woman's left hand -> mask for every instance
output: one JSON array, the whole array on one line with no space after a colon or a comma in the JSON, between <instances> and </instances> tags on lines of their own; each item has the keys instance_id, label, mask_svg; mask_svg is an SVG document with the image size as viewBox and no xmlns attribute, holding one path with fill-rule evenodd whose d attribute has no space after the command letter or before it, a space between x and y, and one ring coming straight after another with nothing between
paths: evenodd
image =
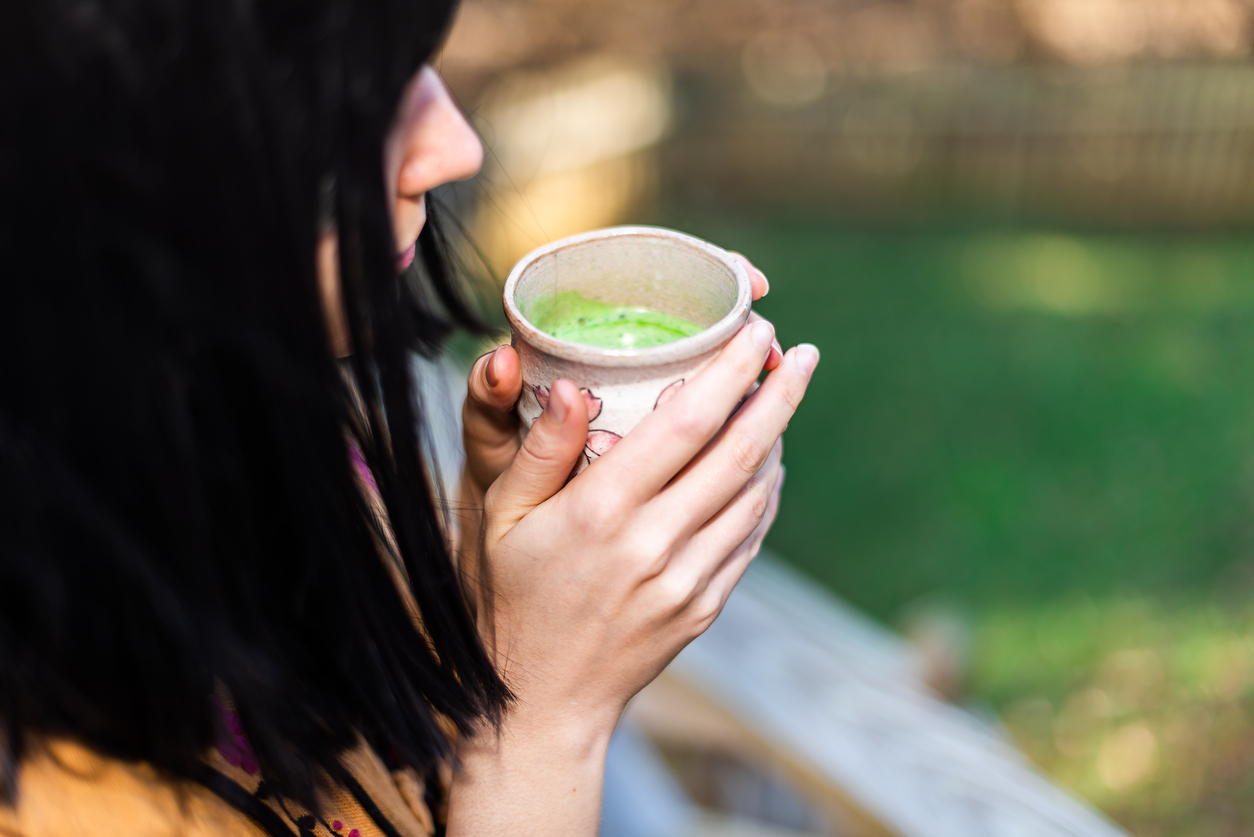
<instances>
[{"instance_id":1,"label":"woman's left hand","mask_svg":"<svg viewBox=\"0 0 1254 837\"><path fill-rule=\"evenodd\" d=\"M502 345L478 359L470 371L467 396L463 406L463 437L466 459L463 477L463 495L465 499L478 498L480 506L487 490L513 460L520 446L519 419L514 408L521 392L522 382L520 362L517 354L510 345Z\"/></svg>"}]
</instances>

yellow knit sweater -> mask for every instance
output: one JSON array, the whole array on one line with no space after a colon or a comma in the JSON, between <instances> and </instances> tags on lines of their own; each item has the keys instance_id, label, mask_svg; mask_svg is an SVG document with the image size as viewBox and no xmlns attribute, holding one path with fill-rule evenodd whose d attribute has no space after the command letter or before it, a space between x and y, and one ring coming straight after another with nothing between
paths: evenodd
<instances>
[{"instance_id":1,"label":"yellow knit sweater","mask_svg":"<svg viewBox=\"0 0 1254 837\"><path fill-rule=\"evenodd\" d=\"M87 837L91 835L120 834L142 837L269 837L253 818L200 783L172 781L145 763L129 763L107 758L68 740L45 741L23 760L18 775L18 794L16 808L0 805L0 835L7 837ZM271 825L281 824L293 837L389 837L387 827L403 837L427 837L434 833L434 820L425 803L423 781L411 770L390 772L365 742L344 757L344 764L358 784L357 794L341 786L323 795L321 817L268 794L253 763L232 764L218 747L207 756L205 764L237 786L249 806L262 806L273 814L266 818Z\"/></svg>"}]
</instances>

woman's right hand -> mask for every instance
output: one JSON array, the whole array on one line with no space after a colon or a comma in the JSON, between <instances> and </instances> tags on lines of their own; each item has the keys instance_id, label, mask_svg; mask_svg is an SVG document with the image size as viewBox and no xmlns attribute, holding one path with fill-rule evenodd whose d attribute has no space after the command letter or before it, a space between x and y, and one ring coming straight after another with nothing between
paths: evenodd
<instances>
[{"instance_id":1,"label":"woman's right hand","mask_svg":"<svg viewBox=\"0 0 1254 837\"><path fill-rule=\"evenodd\" d=\"M492 605L480 609L482 634L516 700L499 725L462 741L450 799L448 835L596 835L606 748L625 703L715 619L758 548L777 504L782 433L801 401L818 360L817 349L806 344L772 356L773 326L755 318L734 337L714 361L573 480L566 481L587 440L588 424L585 402L571 381L554 382L546 409L533 425L515 459L486 492L482 563L491 576L478 590ZM764 382L736 409L767 365L773 368Z\"/></svg>"},{"instance_id":2,"label":"woman's right hand","mask_svg":"<svg viewBox=\"0 0 1254 837\"><path fill-rule=\"evenodd\" d=\"M534 424L515 460L486 493L484 546L493 594L490 623L484 626L491 652L519 702L515 711L611 732L626 702L715 619L758 547L753 538L769 509L780 477L780 437L802 398L819 356L812 345L793 348L739 410L735 408L763 370L775 337L771 323L759 320L747 324L707 368L564 488L566 480L587 439L588 421L583 399L570 381L554 382L547 409Z\"/></svg>"}]
</instances>

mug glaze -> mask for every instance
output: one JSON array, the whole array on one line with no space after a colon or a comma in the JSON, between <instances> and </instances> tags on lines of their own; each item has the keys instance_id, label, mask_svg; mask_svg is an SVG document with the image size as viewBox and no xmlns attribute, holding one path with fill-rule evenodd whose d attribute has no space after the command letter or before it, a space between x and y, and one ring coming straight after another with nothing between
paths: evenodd
<instances>
[{"instance_id":1,"label":"mug glaze","mask_svg":"<svg viewBox=\"0 0 1254 837\"><path fill-rule=\"evenodd\" d=\"M580 388L588 408L590 427L586 448L574 472L584 469L707 365L748 320L752 298L749 276L740 261L723 250L697 238L668 229L642 226L623 226L589 232L556 241L525 256L512 270L504 287L504 306L522 369L523 388L518 407L524 434L544 409L553 380L567 378ZM680 317L704 327L700 333L659 346L641 349L600 348L560 340L536 328L527 317L529 307L539 299L569 291L616 306L638 306Z\"/></svg>"}]
</instances>

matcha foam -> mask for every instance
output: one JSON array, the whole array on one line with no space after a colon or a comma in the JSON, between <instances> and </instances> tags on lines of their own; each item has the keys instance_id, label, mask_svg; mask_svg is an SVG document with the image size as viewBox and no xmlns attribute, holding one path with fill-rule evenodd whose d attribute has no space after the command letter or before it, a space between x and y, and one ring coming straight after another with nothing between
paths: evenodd
<instances>
[{"instance_id":1,"label":"matcha foam","mask_svg":"<svg viewBox=\"0 0 1254 837\"><path fill-rule=\"evenodd\" d=\"M702 332L703 327L682 318L641 307L618 306L586 298L576 292L568 291L538 299L529 306L528 317L534 325L542 331L561 340L599 348L636 349L659 346Z\"/></svg>"}]
</instances>

